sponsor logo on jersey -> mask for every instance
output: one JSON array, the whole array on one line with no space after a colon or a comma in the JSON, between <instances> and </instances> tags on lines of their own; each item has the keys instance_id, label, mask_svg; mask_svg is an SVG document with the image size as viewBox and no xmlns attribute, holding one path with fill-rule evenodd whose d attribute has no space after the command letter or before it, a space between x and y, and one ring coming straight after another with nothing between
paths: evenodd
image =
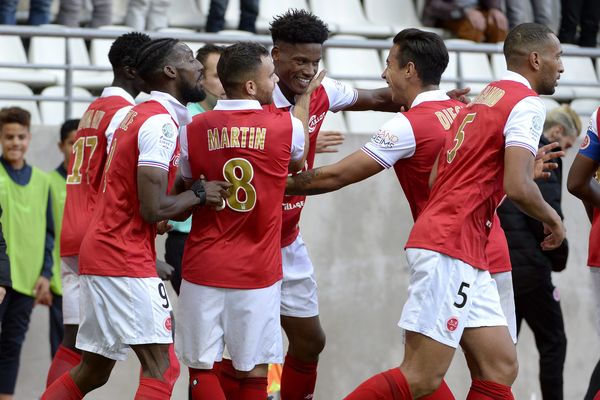
<instances>
[{"instance_id":1,"label":"sponsor logo on jersey","mask_svg":"<svg viewBox=\"0 0 600 400\"><path fill-rule=\"evenodd\" d=\"M453 316L448 319L446 324L448 331L453 332L457 329L458 325L459 322L457 317Z\"/></svg>"},{"instance_id":2,"label":"sponsor logo on jersey","mask_svg":"<svg viewBox=\"0 0 600 400\"><path fill-rule=\"evenodd\" d=\"M173 138L175 135L175 131L172 125L168 123L165 123L162 127L162 134L167 138Z\"/></svg>"},{"instance_id":3,"label":"sponsor logo on jersey","mask_svg":"<svg viewBox=\"0 0 600 400\"><path fill-rule=\"evenodd\" d=\"M388 148L392 148L399 140L398 136L397 136L386 130L380 129L377 133L372 136L371 141L374 144L380 147Z\"/></svg>"},{"instance_id":4,"label":"sponsor logo on jersey","mask_svg":"<svg viewBox=\"0 0 600 400\"><path fill-rule=\"evenodd\" d=\"M309 119L308 126L309 124L309 133L312 133L316 128L319 123L325 118L326 112L324 112L318 116L314 115L311 115Z\"/></svg>"},{"instance_id":5,"label":"sponsor logo on jersey","mask_svg":"<svg viewBox=\"0 0 600 400\"><path fill-rule=\"evenodd\" d=\"M588 134L586 134L582 143L581 144L580 149L583 150L589 147L590 143L590 139Z\"/></svg>"},{"instance_id":6,"label":"sponsor logo on jersey","mask_svg":"<svg viewBox=\"0 0 600 400\"><path fill-rule=\"evenodd\" d=\"M180 154L181 153L178 152L174 153L172 158L171 161L171 162L174 167L178 167L180 162Z\"/></svg>"},{"instance_id":7,"label":"sponsor logo on jersey","mask_svg":"<svg viewBox=\"0 0 600 400\"><path fill-rule=\"evenodd\" d=\"M283 210L285 211L294 210L292 209L302 208L304 205L304 201L297 201L299 202L291 203L282 203Z\"/></svg>"},{"instance_id":8,"label":"sponsor logo on jersey","mask_svg":"<svg viewBox=\"0 0 600 400\"><path fill-rule=\"evenodd\" d=\"M172 329L172 320L170 316L165 319L164 326L167 331L171 331Z\"/></svg>"}]
</instances>

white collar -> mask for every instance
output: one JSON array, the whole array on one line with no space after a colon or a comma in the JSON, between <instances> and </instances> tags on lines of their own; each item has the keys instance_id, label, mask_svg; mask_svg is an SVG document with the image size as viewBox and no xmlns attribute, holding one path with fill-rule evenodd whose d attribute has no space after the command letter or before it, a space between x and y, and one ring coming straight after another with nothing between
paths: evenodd
<instances>
[{"instance_id":1,"label":"white collar","mask_svg":"<svg viewBox=\"0 0 600 400\"><path fill-rule=\"evenodd\" d=\"M433 101L438 101L449 100L450 98L446 93L439 89L427 91L418 94L413 101L411 105L411 108L416 106L424 102Z\"/></svg>"},{"instance_id":2,"label":"white collar","mask_svg":"<svg viewBox=\"0 0 600 400\"><path fill-rule=\"evenodd\" d=\"M259 110L263 108L257 100L245 99L226 99L224 100L218 100L216 105L213 110L221 110L225 111L238 110Z\"/></svg>"},{"instance_id":3,"label":"white collar","mask_svg":"<svg viewBox=\"0 0 600 400\"><path fill-rule=\"evenodd\" d=\"M525 77L520 74L513 71L507 71L506 73L501 80L508 80L515 81L521 83L530 89L531 89L531 86L529 82Z\"/></svg>"},{"instance_id":4,"label":"white collar","mask_svg":"<svg viewBox=\"0 0 600 400\"><path fill-rule=\"evenodd\" d=\"M280 88L278 84L277 84L273 92L273 101L274 105L278 108L288 108L293 106L293 104L289 102L289 100L285 97Z\"/></svg>"},{"instance_id":5,"label":"white collar","mask_svg":"<svg viewBox=\"0 0 600 400\"><path fill-rule=\"evenodd\" d=\"M133 97L126 91L123 88L115 86L108 86L110 87L105 87L102 92L100 97L120 96L121 97L128 101L130 104L134 105L135 101Z\"/></svg>"},{"instance_id":6,"label":"white collar","mask_svg":"<svg viewBox=\"0 0 600 400\"><path fill-rule=\"evenodd\" d=\"M187 108L171 95L167 93L158 91L151 91L149 100L154 100L162 104L167 110L171 116L177 123L181 127L186 125L190 123L192 119L190 114Z\"/></svg>"}]
</instances>

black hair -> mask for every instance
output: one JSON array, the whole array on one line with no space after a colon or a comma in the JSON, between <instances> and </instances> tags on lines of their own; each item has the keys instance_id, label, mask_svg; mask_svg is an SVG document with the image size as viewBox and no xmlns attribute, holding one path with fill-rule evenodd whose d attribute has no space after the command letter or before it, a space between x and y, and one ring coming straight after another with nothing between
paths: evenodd
<instances>
[{"instance_id":1,"label":"black hair","mask_svg":"<svg viewBox=\"0 0 600 400\"><path fill-rule=\"evenodd\" d=\"M29 129L31 124L31 116L30 112L22 108L14 106L16 107L8 107L0 109L0 129L6 124L12 123L16 123L24 126Z\"/></svg>"},{"instance_id":2,"label":"black hair","mask_svg":"<svg viewBox=\"0 0 600 400\"><path fill-rule=\"evenodd\" d=\"M163 68L167 62L167 60L173 49L179 42L179 40L170 38L162 38L160 39L155 39L149 42L140 49L136 59L135 68L142 79L147 81L155 75L162 71Z\"/></svg>"},{"instance_id":3,"label":"black hair","mask_svg":"<svg viewBox=\"0 0 600 400\"><path fill-rule=\"evenodd\" d=\"M434 33L413 28L401 30L393 39L393 43L399 46L398 62L400 67L404 66L409 62L413 62L419 77L424 85L439 85L441 77L447 66L449 61L449 55L443 40L440 36Z\"/></svg>"},{"instance_id":4,"label":"black hair","mask_svg":"<svg viewBox=\"0 0 600 400\"><path fill-rule=\"evenodd\" d=\"M225 48L224 46L220 46L212 44L207 44L198 49L198 50L196 54L196 59L201 62L199 63L205 64L206 60L210 54L216 53L220 55L222 54Z\"/></svg>"},{"instance_id":5,"label":"black hair","mask_svg":"<svg viewBox=\"0 0 600 400\"><path fill-rule=\"evenodd\" d=\"M231 91L235 90L237 86L245 82L250 74L257 70L262 63L262 58L270 56L268 50L263 46L254 42L239 42L224 49L217 65L217 73L225 91L229 95Z\"/></svg>"},{"instance_id":6,"label":"black hair","mask_svg":"<svg viewBox=\"0 0 600 400\"><path fill-rule=\"evenodd\" d=\"M276 16L270 25L270 31L274 44L280 41L292 44L305 43L315 43L322 44L327 40L329 33L327 26L322 20L313 14L303 9L290 9L282 15Z\"/></svg>"},{"instance_id":7,"label":"black hair","mask_svg":"<svg viewBox=\"0 0 600 400\"><path fill-rule=\"evenodd\" d=\"M67 139L70 132L78 130L78 126L80 122L80 119L69 119L71 120L67 120L61 125L60 132L60 142L62 143Z\"/></svg>"},{"instance_id":8,"label":"black hair","mask_svg":"<svg viewBox=\"0 0 600 400\"><path fill-rule=\"evenodd\" d=\"M112 44L108 53L108 58L114 70L121 67L134 67L135 65L137 55L140 49L146 44L151 41L151 38L146 34L138 32L129 32L118 37Z\"/></svg>"},{"instance_id":9,"label":"black hair","mask_svg":"<svg viewBox=\"0 0 600 400\"><path fill-rule=\"evenodd\" d=\"M508 34L504 42L503 51L508 65L515 62L521 57L526 57L533 51L540 51L542 46L550 41L550 35L553 34L552 30L543 24L531 23L523 23L512 29Z\"/></svg>"}]
</instances>

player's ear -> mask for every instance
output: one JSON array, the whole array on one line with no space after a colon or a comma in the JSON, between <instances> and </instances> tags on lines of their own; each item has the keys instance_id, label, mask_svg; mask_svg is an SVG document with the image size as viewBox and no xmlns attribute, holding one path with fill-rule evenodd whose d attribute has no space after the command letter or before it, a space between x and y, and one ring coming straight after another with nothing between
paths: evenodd
<instances>
[{"instance_id":1,"label":"player's ear","mask_svg":"<svg viewBox=\"0 0 600 400\"><path fill-rule=\"evenodd\" d=\"M256 84L254 81L250 80L248 82L247 80L244 86L245 90L248 95L255 96L257 93L257 89Z\"/></svg>"},{"instance_id":2,"label":"player's ear","mask_svg":"<svg viewBox=\"0 0 600 400\"><path fill-rule=\"evenodd\" d=\"M280 54L280 50L278 46L276 45L272 48L271 52L271 56L274 61L277 60L279 60Z\"/></svg>"},{"instance_id":3,"label":"player's ear","mask_svg":"<svg viewBox=\"0 0 600 400\"><path fill-rule=\"evenodd\" d=\"M540 68L540 61L541 55L537 52L531 52L529 55L528 60L530 65L533 70L538 71Z\"/></svg>"},{"instance_id":4,"label":"player's ear","mask_svg":"<svg viewBox=\"0 0 600 400\"><path fill-rule=\"evenodd\" d=\"M169 65L165 65L163 68L163 73L168 77L172 79L176 78L177 75L176 70L173 66Z\"/></svg>"},{"instance_id":5,"label":"player's ear","mask_svg":"<svg viewBox=\"0 0 600 400\"><path fill-rule=\"evenodd\" d=\"M137 74L134 68L130 66L124 66L123 68L123 72L125 76L128 80L132 80L136 79Z\"/></svg>"}]
</instances>

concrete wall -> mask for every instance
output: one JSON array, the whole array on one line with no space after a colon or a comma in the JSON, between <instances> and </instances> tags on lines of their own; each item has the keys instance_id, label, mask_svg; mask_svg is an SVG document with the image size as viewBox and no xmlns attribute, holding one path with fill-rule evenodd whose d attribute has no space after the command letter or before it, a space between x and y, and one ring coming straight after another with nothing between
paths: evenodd
<instances>
[{"instance_id":1,"label":"concrete wall","mask_svg":"<svg viewBox=\"0 0 600 400\"><path fill-rule=\"evenodd\" d=\"M319 196L309 199L301 224L303 234L316 269L320 288L321 316L328 342L320 363L316 400L339 400L366 378L379 371L398 365L402 358L403 350L401 332L396 326L406 294L407 280L406 262L402 249L412 225L412 220L408 206L392 171L385 171L367 181L336 193ZM582 399L590 374L600 355L600 341L595 333L589 272L586 267L588 223L582 205L565 190L563 204L571 250L568 268L553 278L561 292L563 310L569 343L565 368L565 399ZM36 307L22 357L22 367L15 400L35 399L42 391L49 362L47 309ZM517 399L541 399L538 382L538 355L530 330L523 328L518 346L520 373L513 390ZM131 399L136 388L139 365L132 355L127 362L118 364L108 385L87 397L91 399ZM55 144L58 133L46 130L35 130L29 161L46 169L53 168L60 160ZM458 399L466 397L470 381L463 355L458 351L446 378ZM368 140L368 136L348 136L340 154L318 156L317 164L329 163L358 148ZM172 398L185 399L185 381L187 374L183 372ZM565 158L565 170L569 167L575 154L574 150ZM163 254L161 238L159 238L159 255Z\"/></svg>"}]
</instances>

